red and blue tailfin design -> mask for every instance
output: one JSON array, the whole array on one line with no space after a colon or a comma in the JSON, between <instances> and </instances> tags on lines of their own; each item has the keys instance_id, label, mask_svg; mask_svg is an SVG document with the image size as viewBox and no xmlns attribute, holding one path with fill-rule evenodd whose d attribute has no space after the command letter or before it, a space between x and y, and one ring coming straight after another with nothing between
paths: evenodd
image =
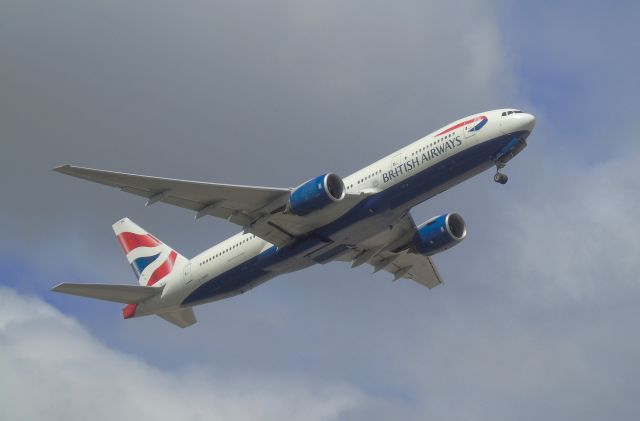
<instances>
[{"instance_id":1,"label":"red and blue tailfin design","mask_svg":"<svg viewBox=\"0 0 640 421\"><path fill-rule=\"evenodd\" d=\"M114 224L113 228L119 242L140 284L144 286L151 286L175 272L176 266L180 274L181 267L189 261L187 259L127 218L123 218Z\"/></svg>"}]
</instances>

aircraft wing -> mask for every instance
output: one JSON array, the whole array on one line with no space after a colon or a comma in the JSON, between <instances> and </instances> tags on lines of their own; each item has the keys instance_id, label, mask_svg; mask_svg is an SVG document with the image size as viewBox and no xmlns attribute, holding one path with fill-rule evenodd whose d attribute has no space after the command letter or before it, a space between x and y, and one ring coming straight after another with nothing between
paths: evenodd
<instances>
[{"instance_id":1,"label":"aircraft wing","mask_svg":"<svg viewBox=\"0 0 640 421\"><path fill-rule=\"evenodd\" d=\"M431 258L417 254L405 252L399 253L393 253L383 252L374 259L369 262L374 268L374 272L379 266L383 266L379 270L383 270L393 275L395 281L401 278L410 279L430 289L442 284L442 280Z\"/></svg>"},{"instance_id":2,"label":"aircraft wing","mask_svg":"<svg viewBox=\"0 0 640 421\"><path fill-rule=\"evenodd\" d=\"M442 283L442 279L431 258L411 252L409 246L416 232L417 228L410 213L406 213L398 223L394 224L392 229L385 231L370 239L357 245L347 252L339 256L336 260L352 262L352 267L356 267L366 263L374 267L374 273L382 270L392 274L395 281L401 278L410 279L431 289Z\"/></svg>"},{"instance_id":3,"label":"aircraft wing","mask_svg":"<svg viewBox=\"0 0 640 421\"><path fill-rule=\"evenodd\" d=\"M196 219L206 215L223 218L244 228L242 229L281 247L287 245L299 236L303 235L329 222L349 210L362 198L358 195L347 194L343 200L333 204L326 209L304 217L283 213L287 201L292 189L233 185L163 178L63 165L53 170L61 173L116 188L146 198L146 205L161 202L191 210L196 212Z\"/></svg>"}]
</instances>

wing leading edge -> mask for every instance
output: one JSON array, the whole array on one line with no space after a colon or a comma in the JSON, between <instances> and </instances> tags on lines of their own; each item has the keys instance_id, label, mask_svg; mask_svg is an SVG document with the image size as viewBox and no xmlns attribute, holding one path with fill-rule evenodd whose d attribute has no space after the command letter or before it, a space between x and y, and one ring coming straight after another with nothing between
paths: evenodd
<instances>
[{"instance_id":1,"label":"wing leading edge","mask_svg":"<svg viewBox=\"0 0 640 421\"><path fill-rule=\"evenodd\" d=\"M181 207L196 212L196 219L206 215L225 219L242 227L245 232L249 232L267 241L280 247L286 246L296 239L333 220L348 211L362 199L362 195L347 194L344 199L322 210L306 216L298 216L283 212L292 189L286 188L261 187L223 184L154 177L64 165L53 169L57 172L116 188L146 198L146 206L159 202Z\"/></svg>"},{"instance_id":2,"label":"wing leading edge","mask_svg":"<svg viewBox=\"0 0 640 421\"><path fill-rule=\"evenodd\" d=\"M288 196L290 190L285 188L274 188L223 184L164 178L116 172L65 165L53 169L55 171L86 180L113 187L117 187L123 191L147 198L146 206L159 202L170 204L197 212L196 218L209 215L227 219L240 225L246 225L253 221L256 214L265 207L279 199L283 199Z\"/></svg>"}]
</instances>

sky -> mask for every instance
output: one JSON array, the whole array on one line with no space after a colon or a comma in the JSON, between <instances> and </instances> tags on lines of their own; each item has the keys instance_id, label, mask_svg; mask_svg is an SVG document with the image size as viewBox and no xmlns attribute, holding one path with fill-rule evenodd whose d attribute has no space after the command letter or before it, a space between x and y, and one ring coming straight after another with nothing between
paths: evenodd
<instances>
[{"instance_id":1,"label":"sky","mask_svg":"<svg viewBox=\"0 0 640 421\"><path fill-rule=\"evenodd\" d=\"M0 418L7 419L137 419L299 420L540 420L638 419L640 380L638 223L640 154L634 112L639 95L636 17L640 12L637 2L375 1L156 1L0 0L0 326ZM111 224L125 215L189 257L235 233L238 227L213 218L193 219L193 213L161 204L146 208L140 198L50 171L64 163L151 175L227 183L288 187L330 171L344 176L462 116L501 107L516 107L535 114L538 122L525 151L507 165L508 185L497 185L490 170L413 209L416 222L452 210L463 215L470 231L465 241L434 259L446 283L430 291L410 281L392 282L388 275L335 262L279 277L242 296L195 308L198 324L180 330L155 316L123 321L119 305L50 293L49 288L60 282L136 283L111 231Z\"/></svg>"}]
</instances>

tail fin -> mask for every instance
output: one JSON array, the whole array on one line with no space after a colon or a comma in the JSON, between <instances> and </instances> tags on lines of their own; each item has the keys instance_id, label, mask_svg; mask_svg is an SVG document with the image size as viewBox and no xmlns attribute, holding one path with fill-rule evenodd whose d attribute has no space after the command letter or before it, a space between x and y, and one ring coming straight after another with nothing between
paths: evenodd
<instances>
[{"instance_id":1,"label":"tail fin","mask_svg":"<svg viewBox=\"0 0 640 421\"><path fill-rule=\"evenodd\" d=\"M174 267L180 268L185 265L188 261L187 259L127 218L120 220L113 225L113 229L122 248L141 286L151 286L172 273Z\"/></svg>"}]
</instances>

